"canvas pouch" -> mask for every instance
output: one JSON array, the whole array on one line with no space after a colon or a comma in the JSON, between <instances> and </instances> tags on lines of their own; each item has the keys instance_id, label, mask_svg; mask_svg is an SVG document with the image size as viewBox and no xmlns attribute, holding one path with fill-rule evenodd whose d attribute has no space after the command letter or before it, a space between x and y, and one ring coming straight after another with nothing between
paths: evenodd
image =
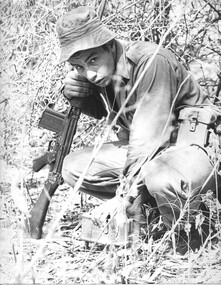
<instances>
[{"instance_id":1,"label":"canvas pouch","mask_svg":"<svg viewBox=\"0 0 221 285\"><path fill-rule=\"evenodd\" d=\"M186 107L181 110L179 114L178 121L178 132L176 144L179 145L188 145L195 144L205 148L208 144L209 138L209 130L213 125L217 118L215 114L209 108L203 107L205 108L199 107Z\"/></svg>"}]
</instances>

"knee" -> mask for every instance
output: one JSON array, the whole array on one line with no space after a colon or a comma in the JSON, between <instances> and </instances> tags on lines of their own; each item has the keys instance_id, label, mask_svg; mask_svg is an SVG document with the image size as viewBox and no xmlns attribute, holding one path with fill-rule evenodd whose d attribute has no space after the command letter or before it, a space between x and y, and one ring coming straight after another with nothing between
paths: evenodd
<instances>
[{"instance_id":1,"label":"knee","mask_svg":"<svg viewBox=\"0 0 221 285\"><path fill-rule=\"evenodd\" d=\"M65 182L68 182L66 181L70 179L68 179L70 175L70 169L69 164L70 166L70 160L68 156L67 155L64 159L62 167L62 176Z\"/></svg>"},{"instance_id":2,"label":"knee","mask_svg":"<svg viewBox=\"0 0 221 285\"><path fill-rule=\"evenodd\" d=\"M81 164L79 160L79 158L80 154L74 152L66 156L64 159L62 167L62 176L65 182L73 186L76 177L80 175L79 174L81 170Z\"/></svg>"},{"instance_id":3,"label":"knee","mask_svg":"<svg viewBox=\"0 0 221 285\"><path fill-rule=\"evenodd\" d=\"M150 194L154 197L156 197L156 195L159 195L168 188L169 178L169 177L166 170L164 166L161 162L153 160L147 164L142 167L141 172L142 179Z\"/></svg>"}]
</instances>

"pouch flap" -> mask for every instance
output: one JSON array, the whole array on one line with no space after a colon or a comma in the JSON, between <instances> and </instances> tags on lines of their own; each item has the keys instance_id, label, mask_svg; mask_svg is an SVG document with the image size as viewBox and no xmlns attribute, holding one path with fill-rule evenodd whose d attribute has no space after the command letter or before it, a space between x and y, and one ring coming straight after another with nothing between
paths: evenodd
<instances>
[{"instance_id":1,"label":"pouch flap","mask_svg":"<svg viewBox=\"0 0 221 285\"><path fill-rule=\"evenodd\" d=\"M212 113L212 110L208 108L204 107L205 108L197 107L186 107L180 111L178 120L181 121L186 120L191 122L196 121L197 123L210 124L216 121L216 115Z\"/></svg>"}]
</instances>

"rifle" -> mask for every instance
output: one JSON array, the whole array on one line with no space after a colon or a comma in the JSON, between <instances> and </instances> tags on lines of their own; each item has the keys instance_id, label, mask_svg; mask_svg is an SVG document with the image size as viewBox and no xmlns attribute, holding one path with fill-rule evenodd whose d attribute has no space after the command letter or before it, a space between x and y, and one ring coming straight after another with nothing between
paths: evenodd
<instances>
[{"instance_id":1,"label":"rifle","mask_svg":"<svg viewBox=\"0 0 221 285\"><path fill-rule=\"evenodd\" d=\"M63 161L65 157L70 151L73 138L76 132L77 124L81 111L83 103L82 98L75 98L70 100L70 107L67 116L55 111L48 109L45 110L39 122L39 126L49 130L57 134L57 140L49 142L48 151L42 156L33 161L33 169L36 173L48 164L49 166L49 172L48 177L44 184L44 187L36 203L30 212L30 215L27 226L31 237L36 239L40 239L42 235L42 229L51 199L59 185L60 185L64 182L61 173ZM107 0L102 0L97 12L101 20L102 18Z\"/></svg>"},{"instance_id":2,"label":"rifle","mask_svg":"<svg viewBox=\"0 0 221 285\"><path fill-rule=\"evenodd\" d=\"M69 152L72 144L73 138L76 132L78 120L81 113L82 106L83 102L82 98L75 98L70 101L70 106L66 115L51 109L45 109L39 122L38 126L46 129L55 133L56 135L56 139L49 142L48 149L46 153L42 156L38 158L33 160L33 170L36 172L40 171L44 166L49 165L49 173L47 179L44 184L44 187L37 201L33 207L30 212L30 217L29 217L26 225L29 231L30 236L36 239L40 239L42 235L42 229L51 199L59 185L61 185L64 181L61 174L62 167L63 161L65 157Z\"/></svg>"}]
</instances>

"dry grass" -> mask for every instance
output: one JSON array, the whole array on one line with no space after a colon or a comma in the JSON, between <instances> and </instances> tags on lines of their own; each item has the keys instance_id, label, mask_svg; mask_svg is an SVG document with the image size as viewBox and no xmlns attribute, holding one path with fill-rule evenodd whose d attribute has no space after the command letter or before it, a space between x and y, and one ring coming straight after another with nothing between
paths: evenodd
<instances>
[{"instance_id":1,"label":"dry grass","mask_svg":"<svg viewBox=\"0 0 221 285\"><path fill-rule=\"evenodd\" d=\"M105 247L98 245L87 244L80 240L81 227L80 229L81 214L100 202L93 198L82 197L77 194L65 215L61 220L53 237L44 245L44 240L34 241L26 237L21 228L24 217L21 210L25 210L25 206L31 207L32 202L37 198L47 174L47 169L33 175L31 169L31 160L44 152L51 133L37 129L38 120L45 106L52 106L57 110L64 110L68 104L59 94L62 79L70 67L66 64L58 64L59 46L55 31L56 20L64 12L79 4L92 4L98 6L98 1L54 1L35 0L17 1L0 1L1 18L0 22L1 32L1 89L0 105L1 119L0 125L1 137L0 145L1 151L0 177L1 193L1 243L1 260L0 283L77 283L219 283L221 279L220 272L221 268L220 249L221 236L220 221L220 204L213 198L205 197L210 207L218 232L215 240L208 239L200 251L195 253L189 252L183 256L178 255L168 249L169 236L165 236L156 242L150 239L146 243L141 239L130 248ZM158 42L181 9L183 14L166 38L163 45L174 51L180 59L192 72L209 96L213 98L216 94L220 73L220 43L218 39L219 25L219 0L213 0L208 4L205 0L195 1L118 1L112 0L107 3L104 20L121 38L144 39ZM75 147L92 144L103 131L103 124L82 115L75 141ZM52 222L70 196L71 189L64 183L59 189L53 198L47 220L45 232L49 231ZM19 179L21 187L16 199L12 199L11 186ZM35 257L36 252L43 243L43 252L38 256L31 270L29 266Z\"/></svg>"}]
</instances>

